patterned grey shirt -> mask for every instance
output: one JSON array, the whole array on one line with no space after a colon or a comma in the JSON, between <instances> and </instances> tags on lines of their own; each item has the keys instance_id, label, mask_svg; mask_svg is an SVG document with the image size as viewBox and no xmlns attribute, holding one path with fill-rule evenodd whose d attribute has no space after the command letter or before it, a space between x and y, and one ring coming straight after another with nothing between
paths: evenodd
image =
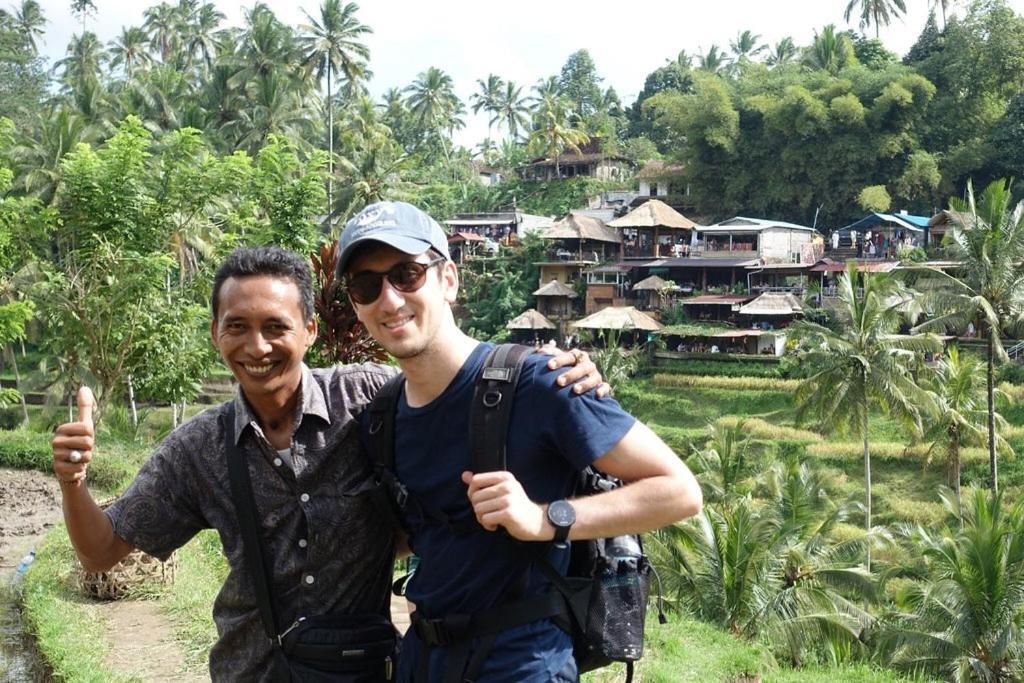
<instances>
[{"instance_id":1,"label":"patterned grey shirt","mask_svg":"<svg viewBox=\"0 0 1024 683\"><path fill-rule=\"evenodd\" d=\"M332 612L388 614L395 533L367 490L372 470L360 447L357 416L396 370L384 366L363 365L311 370L304 367L292 444L292 466L282 460L266 438L241 393L236 396L233 435L247 455L265 550L271 557L278 616L283 628L298 617ZM251 578L244 566L242 543L228 478L222 420L229 402L201 413L172 432L145 463L129 488L106 512L118 535L133 545L163 560L205 527L218 530L230 570L212 608L219 637L209 657L212 680L267 680L271 651L258 612Z\"/></svg>"}]
</instances>

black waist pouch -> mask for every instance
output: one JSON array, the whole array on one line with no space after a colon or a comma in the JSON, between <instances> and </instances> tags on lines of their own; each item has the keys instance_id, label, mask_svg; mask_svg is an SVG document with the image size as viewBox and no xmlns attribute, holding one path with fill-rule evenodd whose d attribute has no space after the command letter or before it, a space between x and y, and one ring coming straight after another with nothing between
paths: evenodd
<instances>
[{"instance_id":1,"label":"black waist pouch","mask_svg":"<svg viewBox=\"0 0 1024 683\"><path fill-rule=\"evenodd\" d=\"M281 650L286 661L288 678L297 683L382 683L393 681L400 647L400 639L392 624L384 616L336 615L328 614L300 619L281 639Z\"/></svg>"}]
</instances>

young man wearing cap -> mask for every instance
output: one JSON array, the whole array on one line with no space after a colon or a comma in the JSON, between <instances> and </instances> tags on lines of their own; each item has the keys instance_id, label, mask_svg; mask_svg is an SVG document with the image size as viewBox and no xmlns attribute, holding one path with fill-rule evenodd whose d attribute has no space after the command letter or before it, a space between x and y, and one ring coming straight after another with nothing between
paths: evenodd
<instances>
[{"instance_id":1,"label":"young man wearing cap","mask_svg":"<svg viewBox=\"0 0 1024 683\"><path fill-rule=\"evenodd\" d=\"M461 333L451 312L458 292L458 270L449 258L446 235L434 220L413 206L398 202L384 202L369 206L347 223L342 239L338 266L358 316L372 336L395 357L407 378L395 414L395 474L416 500L426 502L453 522L476 519L480 527L467 535L453 532L453 527L406 513L403 520L420 563L406 590L416 609L399 666L399 681L461 681L468 671L481 681L570 681L578 679L569 635L547 618L520 624L483 641L471 637L450 643L432 642L430 625L448 616L478 613L506 603L512 591L525 598L548 590L539 570L528 569L525 589L519 585L529 562L518 541L548 541L606 537L654 529L697 513L703 503L698 485L686 466L660 439L611 400L574 397L544 365L528 357L516 388L507 447L508 472L469 473L468 414L475 382L490 347ZM618 490L568 501L577 472L591 464L629 483ZM564 573L569 557L565 544L551 545L549 558Z\"/></svg>"}]
</instances>

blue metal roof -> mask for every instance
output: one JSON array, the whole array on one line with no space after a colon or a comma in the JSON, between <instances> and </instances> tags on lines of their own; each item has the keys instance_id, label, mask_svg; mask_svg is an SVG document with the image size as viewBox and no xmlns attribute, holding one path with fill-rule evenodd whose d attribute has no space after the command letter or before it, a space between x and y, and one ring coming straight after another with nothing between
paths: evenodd
<instances>
[{"instance_id":1,"label":"blue metal roof","mask_svg":"<svg viewBox=\"0 0 1024 683\"><path fill-rule=\"evenodd\" d=\"M845 231L864 231L883 224L894 224L910 230L919 232L927 230L929 217L906 214L871 213L854 223L839 229Z\"/></svg>"}]
</instances>

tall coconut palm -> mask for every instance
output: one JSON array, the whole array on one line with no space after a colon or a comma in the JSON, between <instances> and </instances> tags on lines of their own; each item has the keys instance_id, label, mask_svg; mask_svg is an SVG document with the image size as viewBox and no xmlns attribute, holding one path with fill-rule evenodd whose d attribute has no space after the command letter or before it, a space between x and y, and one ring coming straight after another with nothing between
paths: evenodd
<instances>
[{"instance_id":1,"label":"tall coconut palm","mask_svg":"<svg viewBox=\"0 0 1024 683\"><path fill-rule=\"evenodd\" d=\"M943 23L943 31L946 27L947 13L948 8L956 4L956 0L929 0L929 7L938 7L941 12Z\"/></svg>"},{"instance_id":2,"label":"tall coconut palm","mask_svg":"<svg viewBox=\"0 0 1024 683\"><path fill-rule=\"evenodd\" d=\"M436 140L441 137L442 131L449 130L457 125L459 114L463 105L455 93L451 76L436 67L431 67L426 71L420 73L415 81L404 90L408 96L407 104L422 133L430 140ZM447 143L441 141L446 159L450 156Z\"/></svg>"},{"instance_id":3,"label":"tall coconut palm","mask_svg":"<svg viewBox=\"0 0 1024 683\"><path fill-rule=\"evenodd\" d=\"M579 153L580 146L589 142L589 136L582 130L571 126L569 108L561 98L548 96L541 102L536 115L535 128L530 137L528 145L535 153L544 155L555 162L556 177L560 174L559 157L567 148Z\"/></svg>"},{"instance_id":4,"label":"tall coconut palm","mask_svg":"<svg viewBox=\"0 0 1024 683\"><path fill-rule=\"evenodd\" d=\"M893 646L892 661L901 668L947 680L1002 682L1019 681L1024 670L1024 648L1021 644L1021 615L1024 611L1024 500L1005 505L1000 495L980 489L973 492L964 506L959 505L950 496L944 496L944 503L958 524L934 532L920 527L913 535L914 547L920 549L924 562L924 579L912 583L897 596L897 603L904 606L904 614L886 633Z\"/></svg>"},{"instance_id":5,"label":"tall coconut palm","mask_svg":"<svg viewBox=\"0 0 1024 683\"><path fill-rule=\"evenodd\" d=\"M835 25L829 25L824 27L820 33L816 31L812 44L806 49L802 60L804 64L812 68L822 70L834 75L838 74L842 69L856 63L856 57L852 42L847 35L836 31Z\"/></svg>"},{"instance_id":6,"label":"tall coconut palm","mask_svg":"<svg viewBox=\"0 0 1024 683\"><path fill-rule=\"evenodd\" d=\"M525 129L529 123L529 114L528 99L522 95L522 87L516 85L512 80L504 83L504 89L500 95L498 103L498 108L491 123L498 121L504 123L508 130L510 139L514 141L518 139L520 130Z\"/></svg>"},{"instance_id":7,"label":"tall coconut palm","mask_svg":"<svg viewBox=\"0 0 1024 683\"><path fill-rule=\"evenodd\" d=\"M23 135L11 152L17 168L16 186L31 196L38 197L44 204L52 205L56 200L62 179L61 165L65 155L81 142L93 142L99 138L100 132L97 127L89 125L86 119L67 106L46 108L39 113L31 135Z\"/></svg>"},{"instance_id":8,"label":"tall coconut palm","mask_svg":"<svg viewBox=\"0 0 1024 683\"><path fill-rule=\"evenodd\" d=\"M120 35L108 43L108 51L111 67L123 69L126 79L131 80L134 75L136 68L145 67L152 63L152 57L149 52L149 37L143 29L138 27L123 27Z\"/></svg>"},{"instance_id":9,"label":"tall coconut palm","mask_svg":"<svg viewBox=\"0 0 1024 683\"><path fill-rule=\"evenodd\" d=\"M171 59L173 53L177 46L181 33L180 12L173 6L165 2L146 8L143 13L144 19L143 27L147 32L153 46L157 48L162 62L167 64Z\"/></svg>"},{"instance_id":10,"label":"tall coconut palm","mask_svg":"<svg viewBox=\"0 0 1024 683\"><path fill-rule=\"evenodd\" d=\"M932 317L918 328L925 329L962 331L971 323L978 323L980 334L986 339L987 380L988 444L990 464L990 485L993 491L998 491L997 437L995 419L995 362L1007 358L1002 342L1003 333L1024 330L1024 269L1020 265L1024 260L1024 202L1013 205L1010 184L1007 180L996 180L989 184L976 201L972 183L968 183L966 200L951 199L951 230L947 232L944 248L949 258L961 264L956 276L932 269L916 283L924 292Z\"/></svg>"},{"instance_id":11,"label":"tall coconut palm","mask_svg":"<svg viewBox=\"0 0 1024 683\"><path fill-rule=\"evenodd\" d=\"M923 334L905 335L898 334L910 296L891 276L859 273L853 264L839 279L837 290L842 327L840 332L805 320L791 327L792 333L801 343L800 361L813 373L798 386L796 397L798 421L814 420L829 430L854 432L862 439L865 477L865 527L870 537L872 530L872 476L869 437L869 419L871 408L876 407L901 420L913 431L921 430L923 412L930 406L930 396L916 381L912 371L923 353L938 350L941 346L935 337ZM867 547L866 564L869 571L871 566L870 540Z\"/></svg>"},{"instance_id":12,"label":"tall coconut palm","mask_svg":"<svg viewBox=\"0 0 1024 683\"><path fill-rule=\"evenodd\" d=\"M282 136L301 145L310 129L313 112L303 104L302 99L285 77L277 74L270 74L257 77L250 105L240 112L239 118L226 125L228 133L237 136L238 146L253 155L266 144L268 136L273 134Z\"/></svg>"},{"instance_id":13,"label":"tall coconut palm","mask_svg":"<svg viewBox=\"0 0 1024 683\"><path fill-rule=\"evenodd\" d=\"M77 85L89 80L97 80L100 69L106 60L106 56L96 35L90 31L80 35L73 35L68 45L66 56L55 63L54 70L60 72L62 81L68 89L72 89Z\"/></svg>"},{"instance_id":14,"label":"tall coconut palm","mask_svg":"<svg viewBox=\"0 0 1024 683\"><path fill-rule=\"evenodd\" d=\"M725 70L731 61L724 51L716 45L714 43L705 53L696 55L697 68L704 71L715 74L720 73Z\"/></svg>"},{"instance_id":15,"label":"tall coconut palm","mask_svg":"<svg viewBox=\"0 0 1024 683\"><path fill-rule=\"evenodd\" d=\"M880 29L883 25L888 26L893 20L906 13L906 0L849 0L844 13L844 20L849 22L856 10L859 21L859 26L862 30L874 24L877 39L880 34Z\"/></svg>"},{"instance_id":16,"label":"tall coconut palm","mask_svg":"<svg viewBox=\"0 0 1024 683\"><path fill-rule=\"evenodd\" d=\"M15 29L28 44L34 54L38 54L37 38L41 38L45 33L46 19L37 0L22 0L21 5L16 7L12 16L13 25Z\"/></svg>"},{"instance_id":17,"label":"tall coconut palm","mask_svg":"<svg viewBox=\"0 0 1024 683\"><path fill-rule=\"evenodd\" d=\"M981 361L972 356L960 353L958 347L953 345L939 362L927 382L927 386L935 395L937 409L928 418L924 439L932 442L931 450L937 449L945 452L947 478L959 504L961 496L961 460L960 453L963 446L984 443L987 434L986 385L985 369ZM1004 439L999 439L998 446L1009 451L1009 443ZM995 418L996 424L1005 428L1005 420L997 414Z\"/></svg>"},{"instance_id":18,"label":"tall coconut palm","mask_svg":"<svg viewBox=\"0 0 1024 683\"><path fill-rule=\"evenodd\" d=\"M736 40L730 41L730 48L737 61L748 60L758 55L768 49L768 45L764 43L759 43L761 38L760 34L755 34L749 30L745 30L737 34Z\"/></svg>"},{"instance_id":19,"label":"tall coconut palm","mask_svg":"<svg viewBox=\"0 0 1024 683\"><path fill-rule=\"evenodd\" d=\"M478 89L476 93L472 94L470 99L473 113L479 113L482 109L488 116L488 140L491 136L491 127L496 119L499 112L502 93L505 83L500 77L494 74L489 74L486 80L482 79L477 80Z\"/></svg>"},{"instance_id":20,"label":"tall coconut palm","mask_svg":"<svg viewBox=\"0 0 1024 683\"><path fill-rule=\"evenodd\" d=\"M194 13L187 31L187 49L190 59L197 57L201 58L208 71L213 65L213 59L217 52L217 37L218 27L225 17L212 3L203 3Z\"/></svg>"},{"instance_id":21,"label":"tall coconut palm","mask_svg":"<svg viewBox=\"0 0 1024 683\"><path fill-rule=\"evenodd\" d=\"M789 63L793 61L797 54L797 49L793 40L791 37L785 37L772 47L765 62L770 66L776 66Z\"/></svg>"},{"instance_id":22,"label":"tall coconut palm","mask_svg":"<svg viewBox=\"0 0 1024 683\"><path fill-rule=\"evenodd\" d=\"M362 39L373 30L356 19L358 5L350 2L342 5L340 0L325 0L321 6L319 21L306 13L309 24L301 26L302 64L319 79L326 75L327 93L325 102L328 118L328 170L327 193L328 208L333 206L334 158L334 108L332 82L334 76L340 74L351 82L357 81L365 75L369 51Z\"/></svg>"}]
</instances>

